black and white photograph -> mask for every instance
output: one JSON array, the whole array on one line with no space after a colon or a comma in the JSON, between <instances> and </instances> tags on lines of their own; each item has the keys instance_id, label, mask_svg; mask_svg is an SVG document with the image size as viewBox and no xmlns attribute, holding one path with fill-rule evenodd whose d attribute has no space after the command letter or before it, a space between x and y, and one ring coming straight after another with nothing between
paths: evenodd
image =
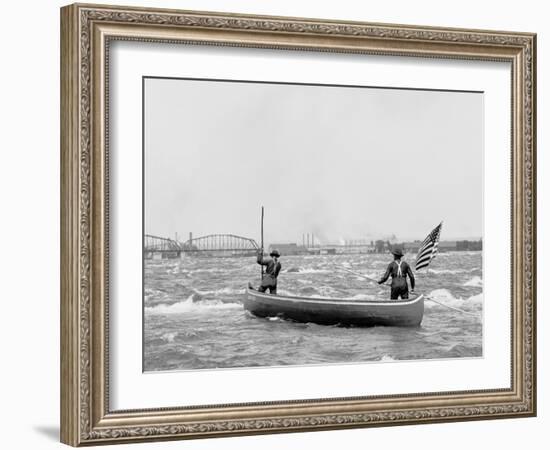
<instances>
[{"instance_id":1,"label":"black and white photograph","mask_svg":"<svg viewBox=\"0 0 550 450\"><path fill-rule=\"evenodd\" d=\"M143 368L145 372L355 363L483 357L483 92L364 86L308 84L226 80L143 77Z\"/></svg>"},{"instance_id":2,"label":"black and white photograph","mask_svg":"<svg viewBox=\"0 0 550 450\"><path fill-rule=\"evenodd\" d=\"M30 3L4 2L3 53L2 91L2 249L2 448L9 450L55 450L108 445L142 450L351 450L404 448L408 450L541 449L550 428L550 391L541 380L550 370L548 351L538 351L550 338L544 319L550 317L547 250L550 246L550 178L544 176L550 165L546 125L550 112L550 91L542 81L550 77L548 10L546 2L464 1L451 6L432 0L378 2L281 0L137 0L78 3L30 0Z\"/></svg>"}]
</instances>

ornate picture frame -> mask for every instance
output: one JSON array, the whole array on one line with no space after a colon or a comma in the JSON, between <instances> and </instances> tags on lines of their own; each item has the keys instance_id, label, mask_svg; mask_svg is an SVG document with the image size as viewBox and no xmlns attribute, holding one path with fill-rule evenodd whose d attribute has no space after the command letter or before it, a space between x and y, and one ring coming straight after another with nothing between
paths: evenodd
<instances>
[{"instance_id":1,"label":"ornate picture frame","mask_svg":"<svg viewBox=\"0 0 550 450\"><path fill-rule=\"evenodd\" d=\"M61 8L61 441L73 446L158 440L336 429L345 428L534 416L536 412L536 54L536 35L529 33L441 28L218 13L75 4ZM397 395L270 402L223 404L204 407L181 407L114 411L109 406L109 210L109 153L108 68L110 43L118 40L323 52L453 59L468 61L503 61L511 64L511 155L512 159L511 208L511 383L510 388Z\"/></svg>"}]
</instances>

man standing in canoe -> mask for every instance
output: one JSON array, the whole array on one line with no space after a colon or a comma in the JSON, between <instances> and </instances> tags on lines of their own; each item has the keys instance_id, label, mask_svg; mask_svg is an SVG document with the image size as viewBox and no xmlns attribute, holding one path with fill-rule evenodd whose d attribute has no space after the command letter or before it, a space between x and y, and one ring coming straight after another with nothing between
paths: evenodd
<instances>
[{"instance_id":1,"label":"man standing in canoe","mask_svg":"<svg viewBox=\"0 0 550 450\"><path fill-rule=\"evenodd\" d=\"M399 298L408 300L409 296L408 284L406 278L408 276L410 280L411 288L411 294L414 294L415 282L415 278L411 268L407 262L402 261L403 253L401 249L397 248L391 251L395 259L388 266L384 275L378 282L380 284L384 283L390 275L392 276L391 289L391 293L390 298L394 300Z\"/></svg>"},{"instance_id":2,"label":"man standing in canoe","mask_svg":"<svg viewBox=\"0 0 550 450\"><path fill-rule=\"evenodd\" d=\"M261 292L265 292L268 288L270 294L276 295L277 291L277 281L278 275L282 267L279 261L280 254L277 249L273 249L270 253L270 257L272 258L266 259L263 256L263 249L258 251L257 259L257 263L263 266L266 266L266 272L263 277L260 287L257 290Z\"/></svg>"}]
</instances>

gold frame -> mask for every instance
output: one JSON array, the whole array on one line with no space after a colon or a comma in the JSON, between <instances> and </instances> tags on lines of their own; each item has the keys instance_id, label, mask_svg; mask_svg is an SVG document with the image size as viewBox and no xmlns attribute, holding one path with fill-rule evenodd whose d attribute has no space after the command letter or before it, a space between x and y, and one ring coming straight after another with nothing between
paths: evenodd
<instances>
[{"instance_id":1,"label":"gold frame","mask_svg":"<svg viewBox=\"0 0 550 450\"><path fill-rule=\"evenodd\" d=\"M61 8L61 441L74 446L152 440L320 430L343 428L527 416L536 415L536 266L536 186L535 135L536 35L527 33L442 28L169 10L76 4ZM511 360L512 382L510 389L279 402L202 407L128 411L110 411L108 397L108 302L106 294L108 283L107 194L108 126L106 65L110 41L116 39L318 51L506 61L512 64L512 135L512 351Z\"/></svg>"}]
</instances>

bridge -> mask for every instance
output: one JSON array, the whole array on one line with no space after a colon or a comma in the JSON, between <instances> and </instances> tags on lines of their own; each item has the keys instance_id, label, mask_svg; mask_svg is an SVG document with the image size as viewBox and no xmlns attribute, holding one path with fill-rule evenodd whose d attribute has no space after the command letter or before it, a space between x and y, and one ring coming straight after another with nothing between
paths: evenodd
<instances>
[{"instance_id":1,"label":"bridge","mask_svg":"<svg viewBox=\"0 0 550 450\"><path fill-rule=\"evenodd\" d=\"M177 241L167 238L146 234L143 241L144 249L143 253L145 259L153 259L176 258L181 257L183 250L183 246Z\"/></svg>"},{"instance_id":2,"label":"bridge","mask_svg":"<svg viewBox=\"0 0 550 450\"><path fill-rule=\"evenodd\" d=\"M259 247L255 240L249 238L231 234L212 234L195 238L191 237L183 244L183 250L185 253L197 256L250 256L255 255Z\"/></svg>"},{"instance_id":3,"label":"bridge","mask_svg":"<svg viewBox=\"0 0 550 450\"><path fill-rule=\"evenodd\" d=\"M214 234L193 238L191 233L188 240L184 242L177 240L146 234L144 237L144 259L153 259L178 258L184 255L193 256L251 256L255 255L259 247L255 240L246 237L230 234Z\"/></svg>"}]
</instances>

